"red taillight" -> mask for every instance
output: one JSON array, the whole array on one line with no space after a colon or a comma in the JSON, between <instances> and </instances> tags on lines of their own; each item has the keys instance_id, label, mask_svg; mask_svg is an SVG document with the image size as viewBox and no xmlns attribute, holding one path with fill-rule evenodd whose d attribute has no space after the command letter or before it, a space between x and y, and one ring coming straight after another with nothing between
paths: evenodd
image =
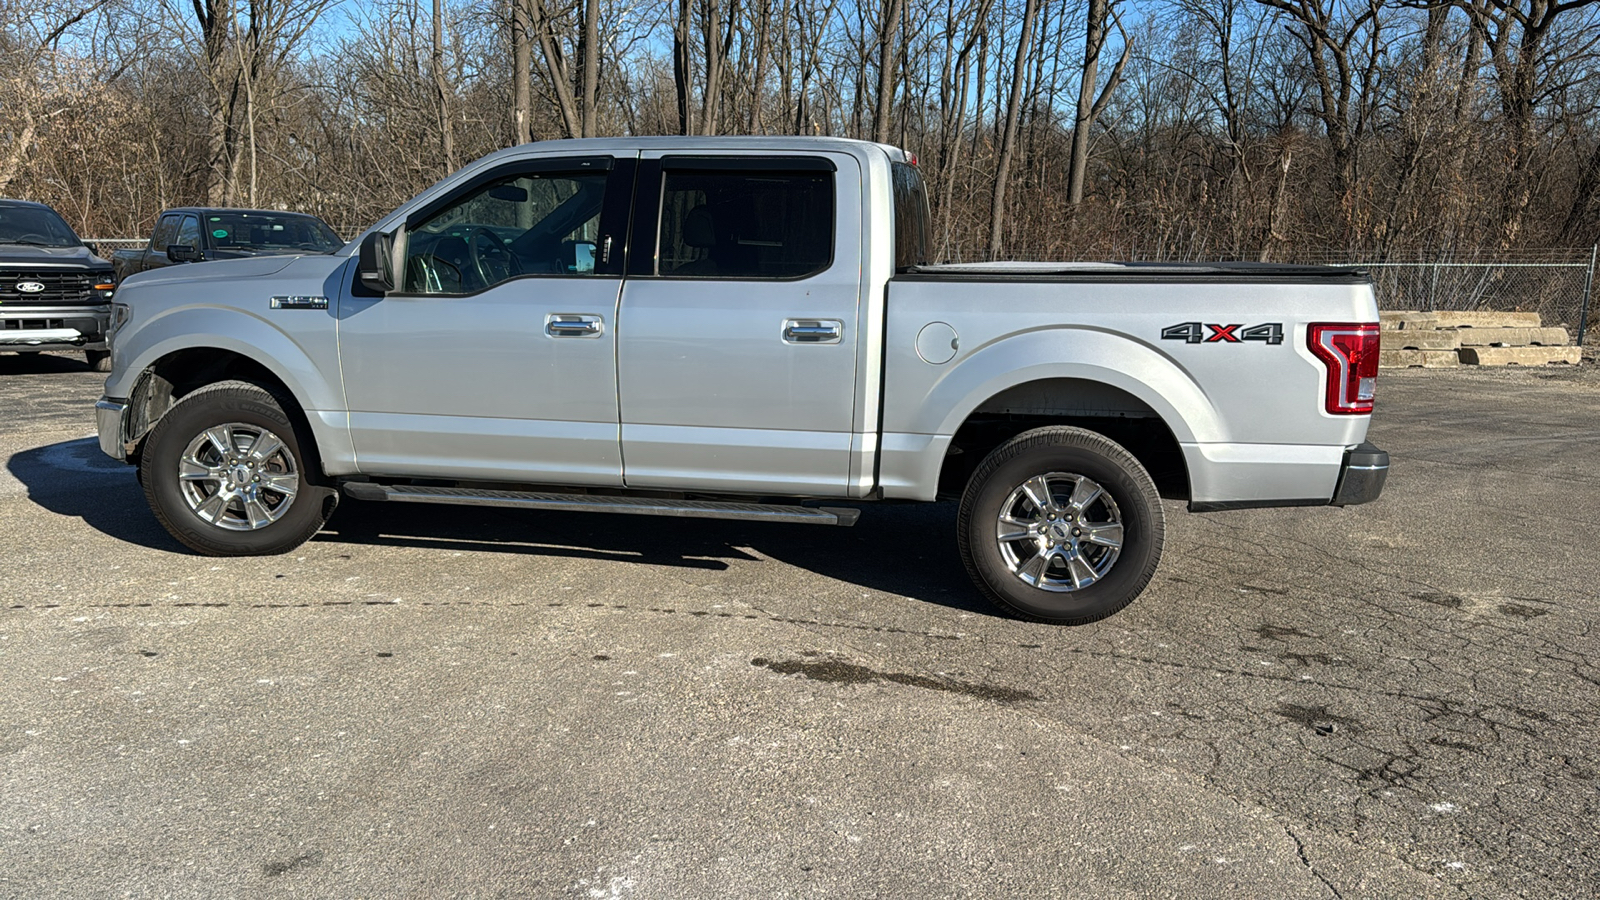
<instances>
[{"instance_id":1,"label":"red taillight","mask_svg":"<svg viewBox=\"0 0 1600 900\"><path fill-rule=\"evenodd\" d=\"M1377 323L1315 323L1308 327L1308 347L1327 367L1325 409L1330 415L1363 415L1372 413L1380 349L1380 331Z\"/></svg>"}]
</instances>

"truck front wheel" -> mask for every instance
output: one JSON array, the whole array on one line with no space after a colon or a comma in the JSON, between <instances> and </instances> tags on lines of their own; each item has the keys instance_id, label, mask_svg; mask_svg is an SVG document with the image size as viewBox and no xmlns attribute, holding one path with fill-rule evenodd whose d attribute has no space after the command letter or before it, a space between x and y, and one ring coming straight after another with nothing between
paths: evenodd
<instances>
[{"instance_id":1,"label":"truck front wheel","mask_svg":"<svg viewBox=\"0 0 1600 900\"><path fill-rule=\"evenodd\" d=\"M141 480L148 501L161 524L181 543L201 554L216 556L268 555L286 552L305 542L322 527L332 506L333 489L317 484L301 436L272 393L248 382L230 381L203 387L184 397L160 419L145 444L140 461Z\"/></svg>"},{"instance_id":2,"label":"truck front wheel","mask_svg":"<svg viewBox=\"0 0 1600 900\"><path fill-rule=\"evenodd\" d=\"M1086 624L1121 610L1140 594L1157 568L1164 539L1164 518L1157 490L1148 472L1126 449L1096 432L1070 427L1047 427L1024 432L995 449L978 465L962 497L958 520L958 543L963 563L980 590L996 604L1022 617L1062 625Z\"/></svg>"}]
</instances>

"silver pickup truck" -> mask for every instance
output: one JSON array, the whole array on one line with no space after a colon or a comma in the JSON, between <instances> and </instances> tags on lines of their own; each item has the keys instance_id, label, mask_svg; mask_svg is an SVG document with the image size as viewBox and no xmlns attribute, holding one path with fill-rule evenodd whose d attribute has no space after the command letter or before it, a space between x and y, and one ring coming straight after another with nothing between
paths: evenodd
<instances>
[{"instance_id":1,"label":"silver pickup truck","mask_svg":"<svg viewBox=\"0 0 1600 900\"><path fill-rule=\"evenodd\" d=\"M1374 500L1384 484L1388 455L1367 443L1379 342L1371 283L1360 270L1256 265L1056 264L931 265L928 206L913 156L892 147L839 139L682 137L564 141L524 145L482 158L406 203L339 254L201 263L132 277L119 287L112 371L97 413L103 451L137 465L151 509L177 540L206 555L284 553L317 533L339 498L847 525L873 503L960 498L956 545L979 590L1016 615L1063 624L1091 622L1124 608L1152 578L1164 541L1163 495L1201 511L1261 506L1346 505Z\"/></svg>"}]
</instances>

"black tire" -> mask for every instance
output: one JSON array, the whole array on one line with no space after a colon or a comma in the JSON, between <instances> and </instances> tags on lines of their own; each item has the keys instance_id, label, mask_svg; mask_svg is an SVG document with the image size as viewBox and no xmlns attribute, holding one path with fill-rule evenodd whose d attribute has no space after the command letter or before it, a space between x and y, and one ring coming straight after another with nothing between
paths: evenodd
<instances>
[{"instance_id":1,"label":"black tire","mask_svg":"<svg viewBox=\"0 0 1600 900\"><path fill-rule=\"evenodd\" d=\"M1131 603L1147 585L1159 562L1164 539L1164 516L1155 484L1138 460L1124 448L1094 431L1062 426L1032 429L1000 445L979 464L964 490L958 518L958 545L963 563L979 589L994 603L1019 617L1053 624L1078 625L1106 618ZM1003 533L1017 534L1020 525L1001 523L1002 507L1015 522L1018 510L1036 509L1025 486L1040 477L1051 489L1084 483L1085 494L1102 487L1103 496L1084 505L1079 515L1070 504L1046 501L1061 512L1038 511L1039 521L1025 526L1028 536L1002 541ZM1114 539L1112 524L1120 524L1120 546L1113 552L1100 542ZM1046 560L1034 568L1018 562L1028 552ZM1104 569L1094 581L1087 578L1102 564ZM1080 555L1075 569L1070 555Z\"/></svg>"},{"instance_id":2,"label":"black tire","mask_svg":"<svg viewBox=\"0 0 1600 900\"><path fill-rule=\"evenodd\" d=\"M87 365L91 371L100 372L109 372L111 368L111 355L109 351L97 350L89 350L85 352Z\"/></svg>"},{"instance_id":3,"label":"black tire","mask_svg":"<svg viewBox=\"0 0 1600 900\"><path fill-rule=\"evenodd\" d=\"M144 443L138 468L146 497L159 522L180 542L200 554L214 556L280 555L304 543L322 527L335 504L335 490L320 483L320 466L309 436L297 428L273 393L255 384L232 380L199 388L184 397L160 419ZM191 454L190 447L205 439L208 429L224 429L246 471L257 471L256 483L266 476L269 484L256 486L252 506L232 493L237 466L228 465L217 443L207 443ZM217 465L227 479L206 478L185 482L180 471L186 454ZM281 448L257 467L249 453L266 434L277 438ZM239 477L240 491L252 491L249 478ZM209 507L218 521L212 521L196 510ZM197 505L192 501L213 487L212 495ZM276 493L269 485L275 481L283 486L284 493Z\"/></svg>"}]
</instances>

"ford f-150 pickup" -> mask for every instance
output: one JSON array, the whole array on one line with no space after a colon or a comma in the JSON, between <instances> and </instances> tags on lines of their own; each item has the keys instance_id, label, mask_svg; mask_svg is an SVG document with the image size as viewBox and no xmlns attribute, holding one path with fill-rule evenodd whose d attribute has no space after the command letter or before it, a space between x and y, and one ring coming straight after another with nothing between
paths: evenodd
<instances>
[{"instance_id":1,"label":"ford f-150 pickup","mask_svg":"<svg viewBox=\"0 0 1600 900\"><path fill-rule=\"evenodd\" d=\"M67 350L82 350L91 369L107 372L110 356L106 343L114 288L110 263L94 254L56 212L44 204L0 198L0 351L27 353Z\"/></svg>"},{"instance_id":2,"label":"ford f-150 pickup","mask_svg":"<svg viewBox=\"0 0 1600 900\"><path fill-rule=\"evenodd\" d=\"M838 138L686 138L588 139L518 146L483 158L418 195L336 255L210 262L136 275L121 286L111 374L97 409L102 450L136 465L153 513L179 541L205 555L284 553L318 532L341 495L356 499L847 525L873 503L959 498L955 544L978 589L1010 612L1072 625L1112 615L1144 590L1162 555L1165 495L1200 511L1266 506L1358 505L1380 494L1389 458L1364 440L1372 409L1378 346L1377 312L1370 280L1358 269L1258 265L1044 264L929 265L929 211L913 156L892 147Z\"/></svg>"}]
</instances>

